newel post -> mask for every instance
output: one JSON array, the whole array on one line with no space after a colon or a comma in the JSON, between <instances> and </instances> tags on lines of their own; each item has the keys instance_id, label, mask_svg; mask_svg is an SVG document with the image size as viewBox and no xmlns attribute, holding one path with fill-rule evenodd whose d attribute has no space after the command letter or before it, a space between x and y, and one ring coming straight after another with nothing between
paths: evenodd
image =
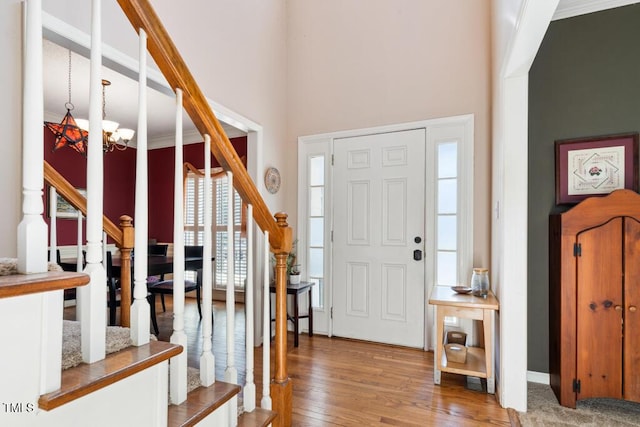
<instances>
[{"instance_id":1,"label":"newel post","mask_svg":"<svg viewBox=\"0 0 640 427\"><path fill-rule=\"evenodd\" d=\"M275 373L271 383L272 410L278 413L278 417L274 421L274 426L292 426L292 382L287 373L287 309L286 305L287 299L287 291L286 261L292 246L292 230L287 223L287 213L275 213L277 224L282 229L282 240L279 248L272 248L276 259L275 272L275 287L276 291L275 302Z\"/></svg>"},{"instance_id":2,"label":"newel post","mask_svg":"<svg viewBox=\"0 0 640 427\"><path fill-rule=\"evenodd\" d=\"M123 214L120 218L120 228L122 232L122 243L119 248L120 252L121 266L121 275L120 279L121 289L121 326L126 327L130 327L130 318L131 290L131 253L134 246L134 234L133 219L129 216Z\"/></svg>"}]
</instances>

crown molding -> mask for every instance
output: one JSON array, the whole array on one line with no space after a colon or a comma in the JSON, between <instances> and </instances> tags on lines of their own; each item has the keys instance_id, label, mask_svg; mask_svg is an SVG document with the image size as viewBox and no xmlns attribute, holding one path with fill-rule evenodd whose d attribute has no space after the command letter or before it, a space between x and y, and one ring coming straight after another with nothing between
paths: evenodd
<instances>
[{"instance_id":1,"label":"crown molding","mask_svg":"<svg viewBox=\"0 0 640 427\"><path fill-rule=\"evenodd\" d=\"M609 9L625 6L632 4L639 3L640 0L561 0L552 19L553 20L559 20Z\"/></svg>"}]
</instances>

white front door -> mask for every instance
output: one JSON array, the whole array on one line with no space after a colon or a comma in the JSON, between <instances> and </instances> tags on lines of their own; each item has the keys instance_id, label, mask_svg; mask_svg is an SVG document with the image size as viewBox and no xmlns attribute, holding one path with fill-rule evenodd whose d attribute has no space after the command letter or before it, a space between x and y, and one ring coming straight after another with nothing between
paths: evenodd
<instances>
[{"instance_id":1,"label":"white front door","mask_svg":"<svg viewBox=\"0 0 640 427\"><path fill-rule=\"evenodd\" d=\"M337 336L415 347L424 347L425 284L424 237L425 157L426 129L416 129L403 131L334 139L334 172L333 282L333 334Z\"/></svg>"}]
</instances>

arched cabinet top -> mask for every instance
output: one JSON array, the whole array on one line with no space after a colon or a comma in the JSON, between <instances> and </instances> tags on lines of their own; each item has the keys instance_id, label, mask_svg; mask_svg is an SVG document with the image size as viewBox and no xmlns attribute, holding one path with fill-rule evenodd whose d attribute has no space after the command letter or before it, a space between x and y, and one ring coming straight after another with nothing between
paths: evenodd
<instances>
[{"instance_id":1,"label":"arched cabinet top","mask_svg":"<svg viewBox=\"0 0 640 427\"><path fill-rule=\"evenodd\" d=\"M640 222L640 194L633 191L624 189L626 190L617 190L604 197L592 197L584 200L574 207L564 213L558 214L561 218L562 228L561 233L564 235L570 235L575 234L582 230L600 225L616 217L633 217Z\"/></svg>"}]
</instances>

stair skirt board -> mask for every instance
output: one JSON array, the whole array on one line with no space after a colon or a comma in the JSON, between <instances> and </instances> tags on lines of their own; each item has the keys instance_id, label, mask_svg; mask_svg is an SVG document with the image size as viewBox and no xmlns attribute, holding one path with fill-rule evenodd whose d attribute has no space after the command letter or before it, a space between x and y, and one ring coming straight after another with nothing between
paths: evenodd
<instances>
[{"instance_id":1,"label":"stair skirt board","mask_svg":"<svg viewBox=\"0 0 640 427\"><path fill-rule=\"evenodd\" d=\"M72 426L89 425L99 427L110 427L121 424L126 420L126 425L147 426L159 426L166 425L167 421L168 389L168 363L166 359L165 361L142 370L128 377L118 380L103 388L89 392L78 398L49 411L36 411L37 415L35 425L65 425ZM93 365L84 365L65 371L70 373L72 370Z\"/></svg>"}]
</instances>

